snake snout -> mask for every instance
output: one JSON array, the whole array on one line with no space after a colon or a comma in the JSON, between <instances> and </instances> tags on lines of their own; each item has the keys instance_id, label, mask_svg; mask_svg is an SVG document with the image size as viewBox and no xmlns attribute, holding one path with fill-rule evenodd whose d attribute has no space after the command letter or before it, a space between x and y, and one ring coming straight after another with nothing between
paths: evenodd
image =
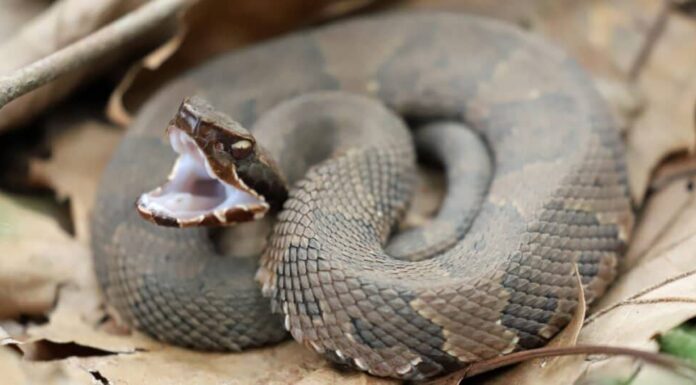
<instances>
[{"instance_id":1,"label":"snake snout","mask_svg":"<svg viewBox=\"0 0 696 385\"><path fill-rule=\"evenodd\" d=\"M136 204L137 209L142 217L159 225L179 227L231 225L260 218L268 211L269 207L264 198L248 187L237 177L234 168L229 168L224 178L215 171L216 167L192 137L186 131L171 125L167 130L171 146L179 155L165 184L141 195Z\"/></svg>"}]
</instances>

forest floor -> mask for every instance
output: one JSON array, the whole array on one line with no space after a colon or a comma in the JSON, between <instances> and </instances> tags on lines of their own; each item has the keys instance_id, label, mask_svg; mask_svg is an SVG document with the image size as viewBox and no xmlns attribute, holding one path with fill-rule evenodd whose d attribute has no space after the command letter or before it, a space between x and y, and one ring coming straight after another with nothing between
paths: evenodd
<instances>
[{"instance_id":1,"label":"forest floor","mask_svg":"<svg viewBox=\"0 0 696 385\"><path fill-rule=\"evenodd\" d=\"M376 4L368 0L290 0L283 2L244 0L234 2L203 0L182 19L165 23L141 43L121 48L97 66L73 72L22 98L0 114L0 371L3 384L375 384L396 382L353 372L339 371L316 354L293 341L236 354L195 352L162 344L115 322L102 298L94 276L89 245L89 218L100 174L136 109L160 84L209 56L301 27L379 8L441 9L473 13L506 20L560 45L589 71L613 111L626 144L630 184L637 220L631 244L620 267L620 277L601 300L579 311L578 318L552 343L558 347L582 344L621 346L653 352L664 351L696 361L696 335L688 322L696 316L696 156L696 2L644 0L539 0L497 1L473 0L411 0ZM84 1L0 0L0 58L0 73L15 69L86 34L143 2L135 0ZM689 384L693 381L679 372L650 364L636 357L594 354L530 360L513 367L465 380L465 384ZM442 186L423 174L420 191L409 218L416 222L436 211ZM461 373L439 382L457 384Z\"/></svg>"}]
</instances>

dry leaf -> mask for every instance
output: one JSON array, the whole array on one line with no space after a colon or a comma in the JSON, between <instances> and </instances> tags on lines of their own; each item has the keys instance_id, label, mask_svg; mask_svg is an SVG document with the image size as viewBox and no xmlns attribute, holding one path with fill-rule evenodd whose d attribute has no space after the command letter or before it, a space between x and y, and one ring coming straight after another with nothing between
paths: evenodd
<instances>
[{"instance_id":1,"label":"dry leaf","mask_svg":"<svg viewBox=\"0 0 696 385\"><path fill-rule=\"evenodd\" d=\"M17 198L0 192L0 256L0 300L0 319L16 317L22 314L43 314L51 308L55 300L57 287L74 279L82 280L93 274L90 265L83 262L89 258L89 254L85 248L69 236L59 225L56 219L35 210L50 211L45 207L37 206L38 201L25 198ZM34 210L27 208L30 204L36 206Z\"/></svg>"},{"instance_id":2,"label":"dry leaf","mask_svg":"<svg viewBox=\"0 0 696 385\"><path fill-rule=\"evenodd\" d=\"M66 370L78 369L99 375L111 383L135 385L140 384L187 384L191 383L212 384L289 384L297 382L305 384L343 383L352 384L392 384L396 382L369 377L365 374L353 372L341 373L332 369L329 363L312 351L292 341L271 347L251 350L241 353L211 353L191 351L160 343L136 332L129 334L112 334L103 325L103 312L99 307L101 299L95 287L84 281L80 287L67 287L62 289L56 310L51 314L49 322L43 325L30 326L18 347L29 353L41 349L45 343L74 343L73 349L80 351L79 347L87 347L99 350L87 350L87 354L83 354L61 361ZM110 352L115 354L103 355Z\"/></svg>"},{"instance_id":3,"label":"dry leaf","mask_svg":"<svg viewBox=\"0 0 696 385\"><path fill-rule=\"evenodd\" d=\"M60 362L28 362L22 359L20 354L13 349L6 346L0 346L0 371L3 385L55 384L84 385L95 385L94 378L90 373L67 366Z\"/></svg>"},{"instance_id":4,"label":"dry leaf","mask_svg":"<svg viewBox=\"0 0 696 385\"><path fill-rule=\"evenodd\" d=\"M21 384L26 382L25 380L26 376L20 362L20 357L18 353L5 346L0 346L0 373L2 373L4 380L9 384Z\"/></svg>"},{"instance_id":5,"label":"dry leaf","mask_svg":"<svg viewBox=\"0 0 696 385\"><path fill-rule=\"evenodd\" d=\"M636 264L650 259L655 255L667 250L672 245L696 233L696 208L695 195L693 189L693 178L683 178L673 181L648 201L642 211L643 220L634 232L633 238L622 265L622 270L628 270Z\"/></svg>"},{"instance_id":6,"label":"dry leaf","mask_svg":"<svg viewBox=\"0 0 696 385\"><path fill-rule=\"evenodd\" d=\"M24 344L40 343L45 340L55 343L74 343L78 345L113 353L132 353L136 351L159 350L165 348L166 346L135 331L121 330L115 331L109 328L109 324L104 321L108 319L103 306L103 300L94 280L90 279L86 282L81 282L79 286L66 286L61 289L56 309L49 315L49 323L29 326L20 341ZM88 260L84 262L91 265Z\"/></svg>"},{"instance_id":7,"label":"dry leaf","mask_svg":"<svg viewBox=\"0 0 696 385\"><path fill-rule=\"evenodd\" d=\"M684 15L674 12L670 16L665 29L640 75L638 85L646 99L647 107L636 121L627 138L628 146L628 166L630 174L631 189L635 200L641 202L653 171L666 156L673 153L686 151L693 152L696 144L696 130L694 119L694 113L696 106L696 49L690 49L684 46L696 41L696 23Z\"/></svg>"},{"instance_id":8,"label":"dry leaf","mask_svg":"<svg viewBox=\"0 0 696 385\"><path fill-rule=\"evenodd\" d=\"M152 71L158 68L178 50L186 34L186 27L180 26L177 31L170 39L155 50L140 60L140 62L130 67L110 96L107 105L106 112L111 121L122 126L127 126L130 122L132 117L125 107L122 102L125 93L132 87L134 82L142 70L146 69Z\"/></svg>"},{"instance_id":9,"label":"dry leaf","mask_svg":"<svg viewBox=\"0 0 696 385\"><path fill-rule=\"evenodd\" d=\"M620 277L612 288L599 302L596 307L597 311L591 317L600 317L609 308L613 308L622 303L630 303L635 300L649 298L644 295L639 295L644 291L667 282L674 277L680 277L685 274L691 274L678 280L696 282L696 260L689 251L690 247L692 252L696 246L696 233L687 239L680 242L656 257L637 266ZM687 298L691 295L696 301L696 293L683 292L675 294L676 297Z\"/></svg>"},{"instance_id":10,"label":"dry leaf","mask_svg":"<svg viewBox=\"0 0 696 385\"><path fill-rule=\"evenodd\" d=\"M648 385L664 384L675 385L693 385L693 380L676 374L655 366L645 365L638 363L631 366L628 361L621 367L615 366L607 366L601 370L594 370L586 376L579 380L576 385L595 385L606 384L608 379L616 381L608 384ZM630 378L630 383L625 380Z\"/></svg>"},{"instance_id":11,"label":"dry leaf","mask_svg":"<svg viewBox=\"0 0 696 385\"><path fill-rule=\"evenodd\" d=\"M60 200L70 199L73 223L77 239L86 244L89 238L89 217L96 191L98 181L103 170L121 136L121 132L110 126L92 121L86 121L70 127L63 127L52 140L51 147L52 156L49 160L33 159L30 164L30 172L31 178L40 184L53 188Z\"/></svg>"},{"instance_id":12,"label":"dry leaf","mask_svg":"<svg viewBox=\"0 0 696 385\"><path fill-rule=\"evenodd\" d=\"M57 309L52 313L49 322L44 325L28 327L28 337L17 346L28 353L42 348L42 343L75 343L74 349L81 346L95 349L60 362L64 367L96 373L110 383L135 385L140 384L225 384L229 383L250 384L289 384L298 381L309 384L322 383L327 379L336 383L375 384L387 384L395 382L371 378L364 374L354 372L343 374L330 369L330 364L310 350L291 341L276 346L239 353L215 353L197 352L159 343L139 333L117 335L110 333L99 324L102 312L98 307L100 300L94 287L87 290L62 289ZM103 355L110 352L116 354Z\"/></svg>"},{"instance_id":13,"label":"dry leaf","mask_svg":"<svg viewBox=\"0 0 696 385\"><path fill-rule=\"evenodd\" d=\"M654 174L650 187L650 191L658 191L660 190L670 183L678 179L693 179L696 175L696 157L692 156L676 156L671 158L668 162L662 165ZM693 185L689 188L693 190Z\"/></svg>"},{"instance_id":14,"label":"dry leaf","mask_svg":"<svg viewBox=\"0 0 696 385\"><path fill-rule=\"evenodd\" d=\"M622 305L589 320L587 325L582 330L580 340L584 343L598 343L615 346L624 346L647 350L657 351L657 344L654 337L671 329L696 315L696 277L692 275L667 284L629 301L622 302ZM692 253L695 242L690 241L671 251L664 256L665 261L659 264L660 268L664 265L677 264L683 266L689 264L691 269L696 268L696 264L685 259L693 260ZM590 373L596 367L600 367L611 364L614 359L609 359L586 362L576 368L577 376L585 372ZM623 290L622 286L631 285L631 281L636 280L642 281L645 277L645 270L636 274L632 272L618 285L616 290ZM631 331L620 333L616 331ZM651 266L654 272L655 266Z\"/></svg>"},{"instance_id":15,"label":"dry leaf","mask_svg":"<svg viewBox=\"0 0 696 385\"><path fill-rule=\"evenodd\" d=\"M393 381L373 379L361 374L342 374L328 369L328 364L307 349L293 342L287 342L275 347L252 350L242 354L200 353L171 347L163 350L107 357L95 357L80 360L79 365L88 371L97 371L111 383L128 385L145 384L164 384L168 385L183 384L320 384L342 383L355 384L393 384Z\"/></svg>"},{"instance_id":16,"label":"dry leaf","mask_svg":"<svg viewBox=\"0 0 696 385\"><path fill-rule=\"evenodd\" d=\"M106 313L93 276L88 251L61 228L51 215L42 215L19 204L15 198L0 194L0 255L13 255L12 259L0 258L0 318L15 317L23 313L46 313L49 319L45 324L7 329L19 342L14 344L31 358L57 356L61 348L67 357L48 362L23 361L15 350L0 346L0 374L19 383L175 384L180 383L230 384L313 384L336 383L363 384L397 383L354 372L340 373L315 353L291 341L277 346L235 354L193 352L159 343L138 333L116 328ZM523 0L514 3L477 0L420 2L410 1L419 7L439 6L482 13L510 20L547 35L560 43L592 71L602 89L629 125L645 101L636 129L629 131L631 179L641 198L653 166L670 151L689 148L693 143L692 116L687 119L685 106L694 102L694 51L685 49L685 42L694 41L694 23L682 16L671 20L641 72L637 92L624 80L640 50L661 3L649 0L579 1ZM646 206L628 255L633 268L623 275L594 309L587 326L579 333L579 343L607 344L657 349L653 336L696 315L696 272L696 263L692 253L696 246L696 208L682 173L662 184ZM200 30L157 73L135 76L135 88L125 98L135 106L146 94L151 80L154 85L205 57L192 47L208 54L279 32L303 21L321 7L302 14L303 4L318 4L321 0L300 0L270 6L274 12L267 12L270 2L241 2L223 12L213 8L200 14L220 13L219 25L207 31L200 19L191 23ZM85 217L89 210L98 173L90 164L101 164L107 156L98 147L111 148L118 134L87 122L56 137L52 160L33 162L33 172L72 200L78 238L86 241ZM540 382L589 384L591 380L638 373L635 381L658 383L666 377L632 359L576 356L522 364L497 381L526 385ZM413 223L421 223L423 214L436 210L437 193L424 196L409 220ZM558 338L577 335L577 323ZM293 11L279 17L278 7ZM78 163L77 153L92 160ZM201 41L210 41L210 46L203 47Z\"/></svg>"},{"instance_id":17,"label":"dry leaf","mask_svg":"<svg viewBox=\"0 0 696 385\"><path fill-rule=\"evenodd\" d=\"M188 11L185 18L186 33L178 50L170 57L165 57L165 61L147 62L138 63L131 69L109 101L108 114L117 123L129 122L131 112L135 111L162 84L197 64L216 55L290 30L314 22L354 11L378 0L245 0L232 2L225 0L202 0Z\"/></svg>"}]
</instances>

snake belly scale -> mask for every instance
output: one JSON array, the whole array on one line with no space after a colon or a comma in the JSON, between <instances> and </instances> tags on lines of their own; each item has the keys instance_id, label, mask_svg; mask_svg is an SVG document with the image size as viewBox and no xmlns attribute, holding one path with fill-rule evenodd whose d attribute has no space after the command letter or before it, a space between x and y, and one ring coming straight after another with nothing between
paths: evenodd
<instances>
[{"instance_id":1,"label":"snake belly scale","mask_svg":"<svg viewBox=\"0 0 696 385\"><path fill-rule=\"evenodd\" d=\"M144 106L105 172L97 197L92 230L96 270L105 295L126 321L162 340L199 349L236 350L282 340L287 330L297 340L334 361L380 375L413 380L431 377L469 363L544 344L568 323L577 304L576 265L589 301L602 294L615 275L617 261L629 238L632 226L622 145L606 107L579 66L565 54L540 39L506 24L473 16L436 13L403 13L369 16L290 35L217 58L171 82ZM162 138L163 126L184 97L197 93L246 127L276 160L292 186L265 247L258 275L265 297L254 278L259 262L254 258L226 258L217 251L205 229L173 229L157 227L140 219L133 208L135 197L158 184L173 163L174 155ZM437 250L427 259L409 260L393 258L384 250L390 233L407 208L413 185L414 156L410 135L393 112L418 123L441 120L465 122L486 144L494 172L466 232ZM379 116L378 124L365 122L358 135L328 134L334 122L363 122L362 114ZM335 90L357 94L343 111L344 118L332 117L329 105ZM326 135L297 124L310 111L321 111L319 120L305 119L304 126L322 126ZM314 153L298 149L304 142ZM371 106L375 99L388 108Z\"/></svg>"}]
</instances>

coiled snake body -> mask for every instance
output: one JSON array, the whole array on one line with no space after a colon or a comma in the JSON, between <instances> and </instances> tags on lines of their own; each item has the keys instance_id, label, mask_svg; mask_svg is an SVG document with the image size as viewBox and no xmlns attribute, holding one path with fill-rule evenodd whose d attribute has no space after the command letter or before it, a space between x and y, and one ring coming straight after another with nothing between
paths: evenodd
<instances>
[{"instance_id":1,"label":"coiled snake body","mask_svg":"<svg viewBox=\"0 0 696 385\"><path fill-rule=\"evenodd\" d=\"M568 323L578 300L576 265L589 301L602 294L614 275L618 256L629 237L632 221L621 145L605 107L582 70L564 54L540 40L505 24L465 15L419 13L371 16L292 35L215 59L169 85L147 103L108 166L99 191L93 223L93 246L98 276L106 296L126 320L159 339L194 348L237 350L281 340L287 328L295 339L332 359L381 376L415 379L435 376L460 365L543 344ZM255 258L234 258L219 254L206 229L166 229L141 220L132 205L138 195L159 185L175 157L162 137L162 129L183 98L197 93L253 132L257 143L276 161L281 173L292 186L267 243L258 275L270 304L253 278L259 264ZM413 189L415 157L410 134L392 110L415 124L439 126L422 134L424 142L447 167L449 193L435 221L423 229L406 232L387 245L391 231L406 210ZM494 175L468 183L459 178L471 167L467 159L481 154ZM461 122L478 134L461 139ZM331 90L341 90L366 96L345 95Z\"/></svg>"}]
</instances>

